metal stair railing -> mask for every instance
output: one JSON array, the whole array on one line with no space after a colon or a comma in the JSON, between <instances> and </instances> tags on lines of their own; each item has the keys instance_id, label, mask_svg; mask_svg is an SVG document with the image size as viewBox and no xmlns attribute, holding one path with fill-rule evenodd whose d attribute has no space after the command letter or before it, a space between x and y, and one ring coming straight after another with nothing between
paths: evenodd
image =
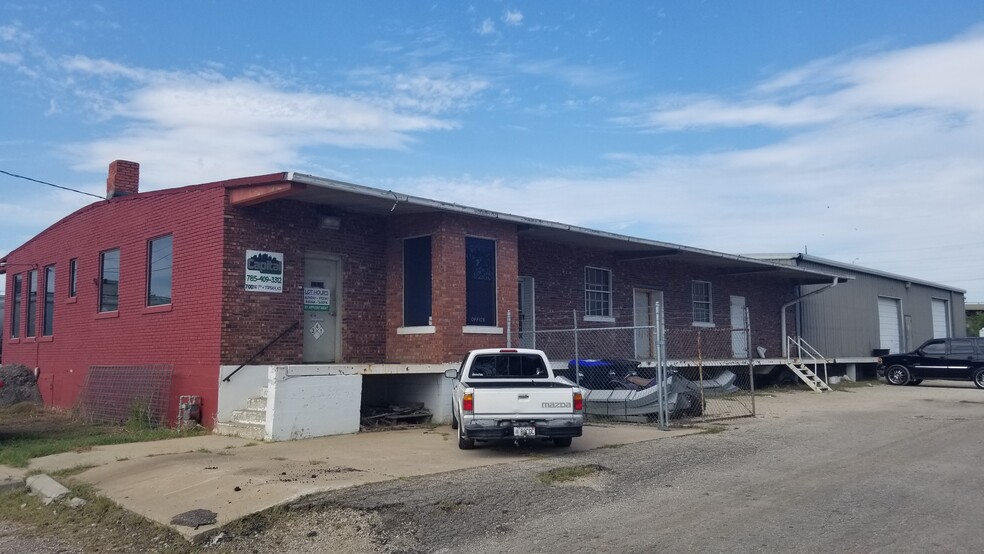
<instances>
[{"instance_id":1,"label":"metal stair railing","mask_svg":"<svg viewBox=\"0 0 984 554\"><path fill-rule=\"evenodd\" d=\"M829 382L828 374L827 361L825 357L816 349L806 341L800 337L787 336L788 351L792 353L792 346L796 346L797 358L797 362L806 365L803 361L804 352L811 360L810 364L815 370L818 365L822 365L824 374L824 383Z\"/></svg>"}]
</instances>

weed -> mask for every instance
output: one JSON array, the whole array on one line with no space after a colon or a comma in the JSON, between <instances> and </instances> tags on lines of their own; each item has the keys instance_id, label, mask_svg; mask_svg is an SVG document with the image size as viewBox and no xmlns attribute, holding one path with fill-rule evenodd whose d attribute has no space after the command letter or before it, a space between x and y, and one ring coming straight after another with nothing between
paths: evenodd
<instances>
[{"instance_id":1,"label":"weed","mask_svg":"<svg viewBox=\"0 0 984 554\"><path fill-rule=\"evenodd\" d=\"M56 503L45 510L37 498L30 495L26 489L0 494L0 521L12 521L29 526L32 534L55 537L64 542L81 547L81 551L96 552L160 552L168 554L185 554L193 551L193 547L176 532L124 509L108 499L98 496L92 486L70 482L66 483L70 491L70 496L87 500L87 504L74 510ZM126 529L127 533L120 533L119 529Z\"/></svg>"},{"instance_id":2,"label":"weed","mask_svg":"<svg viewBox=\"0 0 984 554\"><path fill-rule=\"evenodd\" d=\"M713 425L713 424L702 428L701 434L717 434L726 431L728 427L721 425Z\"/></svg>"},{"instance_id":3,"label":"weed","mask_svg":"<svg viewBox=\"0 0 984 554\"><path fill-rule=\"evenodd\" d=\"M98 466L92 465L78 465L76 466L52 472L49 475L53 477L69 477L85 472L87 470Z\"/></svg>"},{"instance_id":4,"label":"weed","mask_svg":"<svg viewBox=\"0 0 984 554\"><path fill-rule=\"evenodd\" d=\"M557 468L538 474L538 479L545 484L553 484L573 481L596 473L608 469L598 464L583 464L585 465L568 466Z\"/></svg>"},{"instance_id":5,"label":"weed","mask_svg":"<svg viewBox=\"0 0 984 554\"><path fill-rule=\"evenodd\" d=\"M250 442L245 444L244 443L243 447L250 447L255 446L259 443L254 442Z\"/></svg>"},{"instance_id":6,"label":"weed","mask_svg":"<svg viewBox=\"0 0 984 554\"><path fill-rule=\"evenodd\" d=\"M124 426L124 428L130 431L141 431L155 428L152 412L149 407L145 402L137 401L133 401L130 407L130 414Z\"/></svg>"},{"instance_id":7,"label":"weed","mask_svg":"<svg viewBox=\"0 0 984 554\"><path fill-rule=\"evenodd\" d=\"M0 464L26 468L30 459L67 452L84 452L96 446L159 440L200 435L206 431L202 427L182 431L157 428L133 428L85 423L71 417L69 413L43 409L32 406L25 408L16 405L2 411L3 439L0 451Z\"/></svg>"}]
</instances>

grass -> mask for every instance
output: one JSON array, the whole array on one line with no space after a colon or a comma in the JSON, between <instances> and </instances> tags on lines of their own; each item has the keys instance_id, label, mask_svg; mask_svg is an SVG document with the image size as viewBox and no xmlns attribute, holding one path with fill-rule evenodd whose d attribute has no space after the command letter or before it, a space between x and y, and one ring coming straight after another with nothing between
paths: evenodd
<instances>
[{"instance_id":1,"label":"grass","mask_svg":"<svg viewBox=\"0 0 984 554\"><path fill-rule=\"evenodd\" d=\"M150 428L143 425L114 426L85 423L73 418L71 414L45 409L29 404L19 404L0 410L0 464L18 467L26 467L30 459L67 452L84 452L96 446L169 439L205 434L205 430L199 427L186 430L176 430L160 428Z\"/></svg>"},{"instance_id":2,"label":"grass","mask_svg":"<svg viewBox=\"0 0 984 554\"><path fill-rule=\"evenodd\" d=\"M87 552L158 552L168 554L183 554L193 552L197 549L176 532L124 509L115 503L97 494L91 486L69 482L64 484L70 489L70 497L78 497L87 501L86 505L75 509L70 508L59 502L48 506L42 506L38 499L28 494L26 489L0 494L0 521L16 522L26 526L24 533L44 537L53 537L69 545L77 545Z\"/></svg>"},{"instance_id":3,"label":"grass","mask_svg":"<svg viewBox=\"0 0 984 554\"><path fill-rule=\"evenodd\" d=\"M585 464L581 465L560 467L538 474L538 479L545 484L555 484L573 481L597 473L606 469L602 466L597 464Z\"/></svg>"},{"instance_id":4,"label":"grass","mask_svg":"<svg viewBox=\"0 0 984 554\"><path fill-rule=\"evenodd\" d=\"M705 427L703 427L701 434L716 434L721 433L727 430L727 427L723 425L716 425L712 424Z\"/></svg>"}]
</instances>

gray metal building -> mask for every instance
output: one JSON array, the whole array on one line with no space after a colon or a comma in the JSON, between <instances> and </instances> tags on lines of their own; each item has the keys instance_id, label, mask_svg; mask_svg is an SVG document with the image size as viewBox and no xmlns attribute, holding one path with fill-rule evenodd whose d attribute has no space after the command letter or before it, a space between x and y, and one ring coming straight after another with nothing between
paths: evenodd
<instances>
[{"instance_id":1,"label":"gray metal building","mask_svg":"<svg viewBox=\"0 0 984 554\"><path fill-rule=\"evenodd\" d=\"M966 336L965 290L940 284L803 254L756 254L748 256L809 269L842 275L851 278L848 282L836 285L808 285L800 287L800 296L822 289L829 289L803 298L794 308L797 333L827 358L842 363L873 363L879 354L910 351L929 339L952 336Z\"/></svg>"}]
</instances>

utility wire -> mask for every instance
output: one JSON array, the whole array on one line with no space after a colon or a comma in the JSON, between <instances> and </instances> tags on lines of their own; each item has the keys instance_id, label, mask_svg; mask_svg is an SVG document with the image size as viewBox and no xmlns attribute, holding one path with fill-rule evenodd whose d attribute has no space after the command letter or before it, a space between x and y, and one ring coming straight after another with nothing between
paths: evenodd
<instances>
[{"instance_id":1,"label":"utility wire","mask_svg":"<svg viewBox=\"0 0 984 554\"><path fill-rule=\"evenodd\" d=\"M66 187L43 181L20 175L8 172L0 169L0 173L13 177L18 178L37 183L76 193L94 197L105 201L104 197L94 194Z\"/></svg>"}]
</instances>

